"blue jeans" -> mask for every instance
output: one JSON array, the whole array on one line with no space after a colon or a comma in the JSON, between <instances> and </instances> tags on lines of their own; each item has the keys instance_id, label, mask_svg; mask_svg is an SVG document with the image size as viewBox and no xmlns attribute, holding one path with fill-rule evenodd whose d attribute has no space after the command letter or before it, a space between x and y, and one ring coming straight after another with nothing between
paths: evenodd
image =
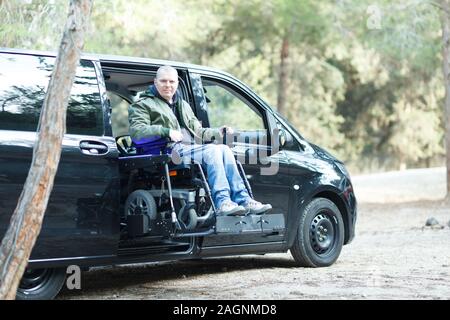
<instances>
[{"instance_id":1,"label":"blue jeans","mask_svg":"<svg viewBox=\"0 0 450 320\"><path fill-rule=\"evenodd\" d=\"M183 163L191 163L191 159L199 162L206 171L208 183L210 187L215 206L219 209L224 200L231 200L238 204L245 204L250 198L244 183L239 173L235 159L231 150L228 146L221 144L208 144L204 145L196 144L186 144L177 143L173 148L172 152L176 152Z\"/></svg>"}]
</instances>

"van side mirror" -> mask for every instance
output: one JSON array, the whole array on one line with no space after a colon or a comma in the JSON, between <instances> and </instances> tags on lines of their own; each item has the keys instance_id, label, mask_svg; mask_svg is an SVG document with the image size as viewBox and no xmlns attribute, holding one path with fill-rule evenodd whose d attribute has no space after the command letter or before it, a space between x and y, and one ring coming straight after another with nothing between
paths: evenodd
<instances>
[{"instance_id":1,"label":"van side mirror","mask_svg":"<svg viewBox=\"0 0 450 320\"><path fill-rule=\"evenodd\" d=\"M292 147L294 144L294 140L292 135L288 131L284 129L280 129L279 134L279 141L280 147Z\"/></svg>"}]
</instances>

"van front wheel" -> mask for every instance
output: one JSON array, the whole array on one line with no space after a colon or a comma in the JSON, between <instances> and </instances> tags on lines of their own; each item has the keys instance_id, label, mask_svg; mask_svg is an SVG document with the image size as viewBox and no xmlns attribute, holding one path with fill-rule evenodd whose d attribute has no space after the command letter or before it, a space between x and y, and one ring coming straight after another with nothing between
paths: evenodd
<instances>
[{"instance_id":1,"label":"van front wheel","mask_svg":"<svg viewBox=\"0 0 450 320\"><path fill-rule=\"evenodd\" d=\"M340 255L344 240L344 225L341 213L335 204L327 198L315 198L307 205L301 214L299 225L294 243L290 250L293 257L299 266L308 267L323 267L332 265Z\"/></svg>"},{"instance_id":2,"label":"van front wheel","mask_svg":"<svg viewBox=\"0 0 450 320\"><path fill-rule=\"evenodd\" d=\"M66 275L66 268L45 268L43 269L27 269L24 274L19 285L16 295L16 300L46 300L53 299L60 291L65 281Z\"/></svg>"}]
</instances>

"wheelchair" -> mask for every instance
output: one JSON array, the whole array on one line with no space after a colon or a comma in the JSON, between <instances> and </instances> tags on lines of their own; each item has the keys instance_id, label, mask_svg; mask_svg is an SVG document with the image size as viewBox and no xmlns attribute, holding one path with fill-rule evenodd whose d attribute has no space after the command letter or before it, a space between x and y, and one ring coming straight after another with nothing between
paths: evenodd
<instances>
[{"instance_id":1,"label":"wheelchair","mask_svg":"<svg viewBox=\"0 0 450 320\"><path fill-rule=\"evenodd\" d=\"M217 216L217 209L214 205L210 188L201 164L195 161L187 164L175 164L171 156L171 145L167 139L156 137L147 139L143 142L133 142L129 135L125 135L115 138L119 152L119 168L121 175L121 190L124 190L122 197L123 209L121 219L121 226L126 238L133 238L147 236L155 236L177 238L208 235L216 233L234 232L238 224L240 233L244 224L246 229L254 230L262 229L258 224L260 217L247 216L239 217ZM236 159L238 169L250 196L254 197L250 185L246 177L241 163Z\"/></svg>"}]
</instances>

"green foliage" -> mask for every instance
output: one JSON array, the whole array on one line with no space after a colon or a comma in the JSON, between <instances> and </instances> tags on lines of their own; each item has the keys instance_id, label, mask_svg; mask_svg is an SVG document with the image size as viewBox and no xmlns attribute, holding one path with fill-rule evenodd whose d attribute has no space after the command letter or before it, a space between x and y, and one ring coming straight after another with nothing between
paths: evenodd
<instances>
[{"instance_id":1,"label":"green foliage","mask_svg":"<svg viewBox=\"0 0 450 320\"><path fill-rule=\"evenodd\" d=\"M0 15L1 19L0 30L0 46L5 47L18 47L30 49L45 50L57 50L57 44L60 40L68 8L68 1L23 0L4 0L0 2Z\"/></svg>"},{"instance_id":2,"label":"green foliage","mask_svg":"<svg viewBox=\"0 0 450 320\"><path fill-rule=\"evenodd\" d=\"M285 115L305 137L325 147L347 162L353 171L362 171L368 168L396 168L402 165L419 166L438 159L443 155L443 121L442 110L444 91L441 67L441 35L438 9L427 0L411 0L396 2L385 0L337 1L287 0L206 0L202 1L113 0L109 1L95 1L90 31L86 40L85 51L92 52L178 60L212 66L225 70L243 80L276 109L279 92L282 42L288 40L289 54L286 61L288 80L285 89ZM67 1L21 0L2 0L0 4L0 46L55 50L67 9ZM115 129L118 133L126 131L126 118L121 126ZM126 115L126 107L114 116L118 119ZM256 119L239 125L251 127ZM228 112L231 119L219 118L233 123L232 112Z\"/></svg>"},{"instance_id":3,"label":"green foliage","mask_svg":"<svg viewBox=\"0 0 450 320\"><path fill-rule=\"evenodd\" d=\"M332 62L344 73L347 86L344 101L338 102L338 111L345 119L341 128L351 145L345 146L347 157L361 171L371 163L378 167L382 166L395 167L407 165L413 166L420 165L443 155L443 138L442 107L444 95L441 66L440 47L440 29L437 9L427 1L416 0L397 3L386 1L363 1L354 6L347 1L342 1L335 11L341 32L345 36L347 45L346 50L329 50ZM350 16L361 17L356 19L349 19Z\"/></svg>"}]
</instances>

